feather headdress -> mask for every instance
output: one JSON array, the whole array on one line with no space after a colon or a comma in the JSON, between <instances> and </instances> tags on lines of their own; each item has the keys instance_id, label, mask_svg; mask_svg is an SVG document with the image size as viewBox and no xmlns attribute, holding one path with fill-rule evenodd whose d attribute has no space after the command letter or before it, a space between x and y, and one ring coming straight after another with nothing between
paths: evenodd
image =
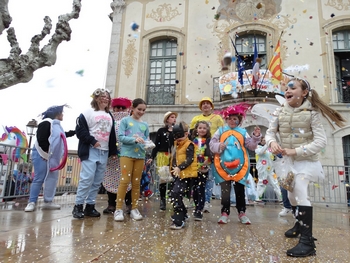
<instances>
[{"instance_id":1,"label":"feather headdress","mask_svg":"<svg viewBox=\"0 0 350 263\"><path fill-rule=\"evenodd\" d=\"M246 117L246 113L250 108L251 106L248 104L243 102L238 104L229 106L225 109L222 110L220 114L222 115L222 117L226 119L228 117L232 115L239 115L243 117L241 118L245 118Z\"/></svg>"}]
</instances>

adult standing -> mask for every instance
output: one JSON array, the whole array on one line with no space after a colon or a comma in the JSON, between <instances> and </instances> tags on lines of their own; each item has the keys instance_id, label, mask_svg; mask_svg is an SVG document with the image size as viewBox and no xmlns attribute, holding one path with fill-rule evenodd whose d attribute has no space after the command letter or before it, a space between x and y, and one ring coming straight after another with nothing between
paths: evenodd
<instances>
[{"instance_id":1,"label":"adult standing","mask_svg":"<svg viewBox=\"0 0 350 263\"><path fill-rule=\"evenodd\" d=\"M81 161L81 169L75 204L74 208L72 212L74 218L82 219L86 216L95 217L100 217L100 213L95 208L96 198L106 170L108 157L117 158L116 136L113 115L109 112L110 104L110 95L108 90L102 89L96 89L92 95L91 108L80 114L77 120L76 133L79 140L78 147L78 155ZM86 201L85 210L83 207Z\"/></svg>"},{"instance_id":2,"label":"adult standing","mask_svg":"<svg viewBox=\"0 0 350 263\"><path fill-rule=\"evenodd\" d=\"M213 112L214 108L213 102L212 102L211 98L207 97L203 97L199 103L199 108L202 112L202 113L194 117L193 118L191 122L190 127L191 133L195 127L196 123L200 121L205 121L209 124L210 128L210 131L211 135L214 135L218 128L224 126L224 122L221 116ZM209 171L205 189L205 201L204 212L209 212L209 206L213 190L214 182L213 174L212 173L212 169L209 170Z\"/></svg>"},{"instance_id":3,"label":"adult standing","mask_svg":"<svg viewBox=\"0 0 350 263\"><path fill-rule=\"evenodd\" d=\"M152 152L151 157L153 161L156 158L157 171L159 171L159 168L170 165L171 149L174 146L173 127L175 125L178 114L175 112L169 111L164 114L163 122L164 126L158 129L155 142L155 147ZM166 194L167 182L160 181L159 185L160 201L160 210L166 210Z\"/></svg>"},{"instance_id":4,"label":"adult standing","mask_svg":"<svg viewBox=\"0 0 350 263\"><path fill-rule=\"evenodd\" d=\"M66 162L67 156L67 149L66 136L74 136L75 132L71 131L66 134L60 124L63 119L63 108L68 106L66 105L62 105L60 106L55 106L49 107L46 111L42 113L42 120L38 126L36 137L37 139L32 151L32 160L34 168L34 178L30 188L30 195L28 204L24 211L27 212L31 212L35 210L36 203L42 187L44 184L44 204L41 209L60 209L60 205L53 203L54 196L55 196L59 170L63 168Z\"/></svg>"},{"instance_id":5,"label":"adult standing","mask_svg":"<svg viewBox=\"0 0 350 263\"><path fill-rule=\"evenodd\" d=\"M102 184L107 191L108 201L108 207L102 211L105 214L110 214L115 212L117 193L118 188L121 175L120 162L119 158L109 157L105 174ZM112 109L111 113L114 119L115 123L115 131L117 136L120 123L121 119L130 115L130 109L132 101L129 98L119 97L111 100L111 105ZM127 206L131 206L131 187L128 187L125 202ZM120 145L117 138L117 144L118 154L120 151Z\"/></svg>"}]
</instances>

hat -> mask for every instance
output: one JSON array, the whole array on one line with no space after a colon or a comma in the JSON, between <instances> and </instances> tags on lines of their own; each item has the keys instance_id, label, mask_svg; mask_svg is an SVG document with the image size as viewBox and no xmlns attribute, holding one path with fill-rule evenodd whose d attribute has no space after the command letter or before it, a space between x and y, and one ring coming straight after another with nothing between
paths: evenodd
<instances>
[{"instance_id":1,"label":"hat","mask_svg":"<svg viewBox=\"0 0 350 263\"><path fill-rule=\"evenodd\" d=\"M63 112L63 108L66 107L70 108L69 107L67 104L63 104L65 105L56 106L52 106L48 108L45 112L41 113L41 115L43 119L48 118L54 119L58 114Z\"/></svg>"},{"instance_id":2,"label":"hat","mask_svg":"<svg viewBox=\"0 0 350 263\"><path fill-rule=\"evenodd\" d=\"M170 111L167 112L164 114L164 118L163 121L165 125L167 120L173 113L176 117L177 119L178 113Z\"/></svg>"},{"instance_id":3,"label":"hat","mask_svg":"<svg viewBox=\"0 0 350 263\"><path fill-rule=\"evenodd\" d=\"M246 103L243 102L235 105L232 105L221 111L221 116L222 114L223 118L226 118L232 115L237 115L241 117L240 120L246 117L246 113L250 107L250 105Z\"/></svg>"},{"instance_id":4,"label":"hat","mask_svg":"<svg viewBox=\"0 0 350 263\"><path fill-rule=\"evenodd\" d=\"M212 109L214 109L214 106L211 98L207 97L204 97L204 99L203 97L199 103L199 108L201 109L202 108L202 104L204 101L208 101L211 105Z\"/></svg>"},{"instance_id":5,"label":"hat","mask_svg":"<svg viewBox=\"0 0 350 263\"><path fill-rule=\"evenodd\" d=\"M132 101L130 99L123 97L120 97L112 99L111 104L112 107L121 106L123 106L127 108L130 108L132 104Z\"/></svg>"}]
</instances>

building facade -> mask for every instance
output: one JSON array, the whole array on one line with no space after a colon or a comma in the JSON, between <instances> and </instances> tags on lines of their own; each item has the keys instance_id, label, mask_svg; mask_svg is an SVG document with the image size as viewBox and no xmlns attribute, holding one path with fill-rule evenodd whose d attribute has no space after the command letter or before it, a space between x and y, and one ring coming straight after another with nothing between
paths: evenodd
<instances>
[{"instance_id":1,"label":"building facade","mask_svg":"<svg viewBox=\"0 0 350 263\"><path fill-rule=\"evenodd\" d=\"M129 98L142 98L149 104L144 119L149 123L151 132L156 132L162 125L164 113L171 110L179 113L178 119L189 123L194 115L199 114L198 103L203 97L211 97L218 110L228 105L242 101L254 104L261 103L278 104L274 93L283 93L283 89L272 91L243 87L228 94L219 89L221 77L228 73L238 71L238 59L242 62L246 74L252 69L255 49L262 60L260 69L267 69L270 61L275 55L275 48L280 39L281 69L291 75L307 79L324 101L349 120L350 114L350 4L347 0L340 1L330 0L287 1L275 0L189 0L176 1L155 0L114 0L111 4L113 12L109 15L113 24L106 84L106 88L112 90L114 96L125 96ZM322 164L327 165L350 165L350 126L334 129L323 119L328 139L328 144L321 154ZM243 125L249 131L256 125L260 126L264 132L268 126L267 120L249 114ZM232 62L225 71L222 66L222 59L226 53L232 53Z\"/></svg>"}]
</instances>

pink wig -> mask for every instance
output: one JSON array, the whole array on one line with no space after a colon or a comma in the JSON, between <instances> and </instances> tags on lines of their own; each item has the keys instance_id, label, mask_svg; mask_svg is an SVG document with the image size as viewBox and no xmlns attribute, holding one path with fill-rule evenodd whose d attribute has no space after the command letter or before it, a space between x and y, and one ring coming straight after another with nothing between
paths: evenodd
<instances>
[{"instance_id":1,"label":"pink wig","mask_svg":"<svg viewBox=\"0 0 350 263\"><path fill-rule=\"evenodd\" d=\"M232 115L236 115L241 116L240 120L241 119L246 117L246 113L250 108L251 107L249 104L242 102L241 103L234 105L229 106L225 109L223 109L220 113L225 119L230 116Z\"/></svg>"}]
</instances>

